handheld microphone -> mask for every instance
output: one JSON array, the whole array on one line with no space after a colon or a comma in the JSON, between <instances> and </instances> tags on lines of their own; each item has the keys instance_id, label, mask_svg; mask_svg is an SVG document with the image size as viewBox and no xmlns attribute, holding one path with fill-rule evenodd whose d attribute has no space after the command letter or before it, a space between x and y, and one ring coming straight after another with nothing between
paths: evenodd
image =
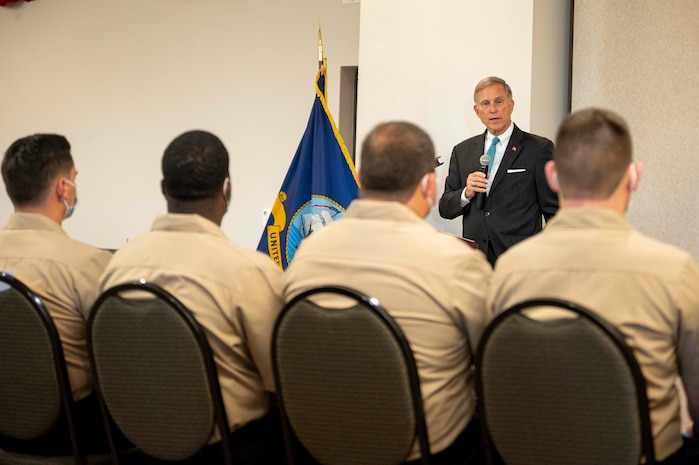
<instances>
[{"instance_id":1,"label":"handheld microphone","mask_svg":"<svg viewBox=\"0 0 699 465\"><path fill-rule=\"evenodd\" d=\"M488 171L488 167L491 161L491 157L486 154L484 154L480 157L479 161L481 165L481 172L487 175ZM479 210L483 209L486 196L486 192L480 193L480 192L476 194L476 206Z\"/></svg>"}]
</instances>

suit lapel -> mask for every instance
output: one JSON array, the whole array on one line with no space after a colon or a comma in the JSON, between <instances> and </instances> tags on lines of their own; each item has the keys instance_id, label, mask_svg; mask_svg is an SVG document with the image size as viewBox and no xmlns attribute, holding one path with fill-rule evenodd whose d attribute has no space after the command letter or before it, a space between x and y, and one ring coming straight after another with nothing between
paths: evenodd
<instances>
[{"instance_id":1,"label":"suit lapel","mask_svg":"<svg viewBox=\"0 0 699 465\"><path fill-rule=\"evenodd\" d=\"M485 152L485 140L486 132L485 130L481 137L474 139L474 147L473 151L476 155L476 162L480 167L480 158Z\"/></svg>"},{"instance_id":2,"label":"suit lapel","mask_svg":"<svg viewBox=\"0 0 699 465\"><path fill-rule=\"evenodd\" d=\"M511 167L516 159L520 154L523 148L523 139L524 139L522 131L515 125L507 148L504 153L503 158L498 168L496 176L490 189L490 193L497 187L507 174L507 170Z\"/></svg>"}]
</instances>

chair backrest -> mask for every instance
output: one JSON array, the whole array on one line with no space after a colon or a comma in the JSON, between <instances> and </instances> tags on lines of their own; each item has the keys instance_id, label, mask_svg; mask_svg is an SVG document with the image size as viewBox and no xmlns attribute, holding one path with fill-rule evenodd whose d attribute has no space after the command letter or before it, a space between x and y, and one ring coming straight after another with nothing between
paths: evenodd
<instances>
[{"instance_id":1,"label":"chair backrest","mask_svg":"<svg viewBox=\"0 0 699 465\"><path fill-rule=\"evenodd\" d=\"M73 420L72 395L59 336L53 321L40 298L21 282L8 273L0 272L0 433L9 440L30 440L40 438L62 421L66 423L76 463L84 463L79 449ZM45 462L51 462L50 458L44 458Z\"/></svg>"},{"instance_id":2,"label":"chair backrest","mask_svg":"<svg viewBox=\"0 0 699 465\"><path fill-rule=\"evenodd\" d=\"M409 345L400 328L375 299L343 287L320 287L300 294L287 304L279 315L273 334L272 355L280 411L288 456L292 456L292 431L306 450L323 465L399 464L405 460L417 437L424 465L429 463L430 450L416 365ZM335 299L349 299L343 308L330 308L319 305L318 297Z\"/></svg>"},{"instance_id":3,"label":"chair backrest","mask_svg":"<svg viewBox=\"0 0 699 465\"><path fill-rule=\"evenodd\" d=\"M183 460L195 454L205 446L216 428L220 431L226 463L232 463L232 453L229 441L229 428L212 353L204 332L188 309L169 293L154 285L142 281L115 286L102 293L93 307L88 326L88 345L96 386L105 417L111 419L107 427L112 439L111 422L140 450L157 459L166 460Z\"/></svg>"},{"instance_id":4,"label":"chair backrest","mask_svg":"<svg viewBox=\"0 0 699 465\"><path fill-rule=\"evenodd\" d=\"M486 329L480 342L477 357L477 385L483 431L488 435L487 453L495 450L505 464L528 465L598 465L651 464L655 462L644 379L635 357L615 328L590 311L574 303L551 299L537 299L520 303L498 315ZM554 315L530 314L544 309L568 312Z\"/></svg>"}]
</instances>

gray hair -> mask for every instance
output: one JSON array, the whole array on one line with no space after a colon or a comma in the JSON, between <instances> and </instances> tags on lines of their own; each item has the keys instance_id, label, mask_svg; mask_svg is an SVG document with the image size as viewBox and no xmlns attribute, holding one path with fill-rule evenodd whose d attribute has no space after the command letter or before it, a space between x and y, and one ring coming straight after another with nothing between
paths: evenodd
<instances>
[{"instance_id":1,"label":"gray hair","mask_svg":"<svg viewBox=\"0 0 699 465\"><path fill-rule=\"evenodd\" d=\"M491 85L498 84L502 85L505 89L509 100L513 100L512 91L509 85L504 79L497 77L493 76L489 76L479 81L475 88L473 96L475 102L477 105L477 96L478 92L487 87Z\"/></svg>"}]
</instances>

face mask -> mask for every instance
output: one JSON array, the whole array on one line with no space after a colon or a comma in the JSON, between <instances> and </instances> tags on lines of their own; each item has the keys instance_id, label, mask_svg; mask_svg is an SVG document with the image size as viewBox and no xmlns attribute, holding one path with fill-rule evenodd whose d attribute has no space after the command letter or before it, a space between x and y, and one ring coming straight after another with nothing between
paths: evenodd
<instances>
[{"instance_id":1,"label":"face mask","mask_svg":"<svg viewBox=\"0 0 699 465\"><path fill-rule=\"evenodd\" d=\"M70 218L72 215L78 203L77 190L76 192L75 201L73 205L72 206L68 205L67 201L63 198L61 198L62 201L66 207L66 210L63 217L64 220ZM76 188L76 185L72 182L68 180L65 180L66 183Z\"/></svg>"}]
</instances>

